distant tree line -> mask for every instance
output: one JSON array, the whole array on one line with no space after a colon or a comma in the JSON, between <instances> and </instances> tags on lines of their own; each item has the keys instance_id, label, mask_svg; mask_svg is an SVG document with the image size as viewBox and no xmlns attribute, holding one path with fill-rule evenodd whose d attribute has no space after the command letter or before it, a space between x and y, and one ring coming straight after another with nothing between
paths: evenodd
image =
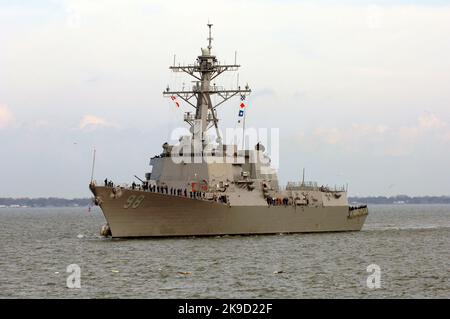
<instances>
[{"instance_id":1,"label":"distant tree line","mask_svg":"<svg viewBox=\"0 0 450 319\"><path fill-rule=\"evenodd\" d=\"M450 196L416 196L399 195L391 197L381 196L357 197L352 196L348 198L350 203L371 204L450 204ZM65 198L48 197L50 198L0 198L0 206L12 206L16 205L20 206L37 207L85 207L92 204L92 200L89 198L63 199Z\"/></svg>"},{"instance_id":2,"label":"distant tree line","mask_svg":"<svg viewBox=\"0 0 450 319\"><path fill-rule=\"evenodd\" d=\"M450 204L450 196L413 196L413 197L405 195L398 195L390 197L380 196L358 197L349 197L348 199L350 203L378 204Z\"/></svg>"},{"instance_id":3,"label":"distant tree line","mask_svg":"<svg viewBox=\"0 0 450 319\"><path fill-rule=\"evenodd\" d=\"M33 207L76 207L80 206L82 207L89 206L93 201L89 198L67 199L61 198L50 197L48 198L0 198L0 206L13 206L15 205Z\"/></svg>"}]
</instances>

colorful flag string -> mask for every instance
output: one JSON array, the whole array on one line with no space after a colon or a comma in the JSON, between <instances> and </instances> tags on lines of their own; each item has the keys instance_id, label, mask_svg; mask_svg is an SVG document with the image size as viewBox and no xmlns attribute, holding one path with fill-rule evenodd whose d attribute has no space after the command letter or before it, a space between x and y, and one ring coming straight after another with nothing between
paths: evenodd
<instances>
[{"instance_id":1,"label":"colorful flag string","mask_svg":"<svg viewBox=\"0 0 450 319\"><path fill-rule=\"evenodd\" d=\"M177 107L180 107L180 104L176 97L176 96L173 95L170 97L172 101L176 104Z\"/></svg>"}]
</instances>

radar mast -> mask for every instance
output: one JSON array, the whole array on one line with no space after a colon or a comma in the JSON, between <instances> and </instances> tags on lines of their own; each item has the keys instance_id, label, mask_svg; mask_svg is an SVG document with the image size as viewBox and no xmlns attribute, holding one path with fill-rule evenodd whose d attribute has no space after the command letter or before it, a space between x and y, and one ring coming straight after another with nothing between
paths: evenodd
<instances>
[{"instance_id":1,"label":"radar mast","mask_svg":"<svg viewBox=\"0 0 450 319\"><path fill-rule=\"evenodd\" d=\"M201 141L205 146L206 133L210 128L215 127L217 136L217 142L222 145L222 139L218 128L217 107L236 95L240 94L242 99L252 92L247 84L242 90L240 86L235 89L226 89L210 83L225 71L235 71L241 66L236 64L221 64L212 53L212 36L211 31L213 24L208 23L209 33L207 48L202 48L201 53L193 65L173 65L168 68L175 72L184 72L194 78L193 85L191 90L176 90L172 91L169 87L163 92L163 96L177 96L195 109L195 112L186 112L184 116L184 121L190 124L193 140L198 142ZM220 98L219 102L213 105L210 97L214 94Z\"/></svg>"}]
</instances>

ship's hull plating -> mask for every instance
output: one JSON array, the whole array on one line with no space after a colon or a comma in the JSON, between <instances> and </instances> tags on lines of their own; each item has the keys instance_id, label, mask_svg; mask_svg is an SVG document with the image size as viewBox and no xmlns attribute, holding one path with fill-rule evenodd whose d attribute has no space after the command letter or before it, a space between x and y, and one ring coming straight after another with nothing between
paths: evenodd
<instances>
[{"instance_id":1,"label":"ship's hull plating","mask_svg":"<svg viewBox=\"0 0 450 319\"><path fill-rule=\"evenodd\" d=\"M354 231L360 231L367 215L349 217L349 211L347 206L312 207L294 206L230 206L220 203L150 192L136 191L124 189L118 195L112 194L112 188L100 187L94 187L92 190L96 198L100 200L100 206L109 225L113 237L149 237L172 236L195 236L286 233ZM141 196L142 200L136 200Z\"/></svg>"}]
</instances>

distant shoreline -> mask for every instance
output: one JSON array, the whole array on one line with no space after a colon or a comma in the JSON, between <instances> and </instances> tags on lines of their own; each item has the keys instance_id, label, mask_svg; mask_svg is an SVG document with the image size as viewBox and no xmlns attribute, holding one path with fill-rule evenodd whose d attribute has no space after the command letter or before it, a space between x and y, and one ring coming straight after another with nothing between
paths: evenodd
<instances>
[{"instance_id":1,"label":"distant shoreline","mask_svg":"<svg viewBox=\"0 0 450 319\"><path fill-rule=\"evenodd\" d=\"M92 198L83 198L69 199L53 197L47 198L0 198L0 208L14 208L37 207L85 207L92 206ZM398 205L409 204L450 204L450 196L416 196L399 195L390 197L382 196L361 197L351 196L348 198L350 205L359 204L394 204Z\"/></svg>"},{"instance_id":2,"label":"distant shoreline","mask_svg":"<svg viewBox=\"0 0 450 319\"><path fill-rule=\"evenodd\" d=\"M396 204L400 205L405 204L450 204L450 196L416 196L398 195L396 196L387 197L383 196L376 196L360 197L352 196L348 197L349 203L376 204Z\"/></svg>"},{"instance_id":3,"label":"distant shoreline","mask_svg":"<svg viewBox=\"0 0 450 319\"><path fill-rule=\"evenodd\" d=\"M62 198L50 197L48 198L0 198L0 208L16 208L37 207L35 208L44 207L85 207L92 206L92 198L84 198L68 199Z\"/></svg>"}]
</instances>

